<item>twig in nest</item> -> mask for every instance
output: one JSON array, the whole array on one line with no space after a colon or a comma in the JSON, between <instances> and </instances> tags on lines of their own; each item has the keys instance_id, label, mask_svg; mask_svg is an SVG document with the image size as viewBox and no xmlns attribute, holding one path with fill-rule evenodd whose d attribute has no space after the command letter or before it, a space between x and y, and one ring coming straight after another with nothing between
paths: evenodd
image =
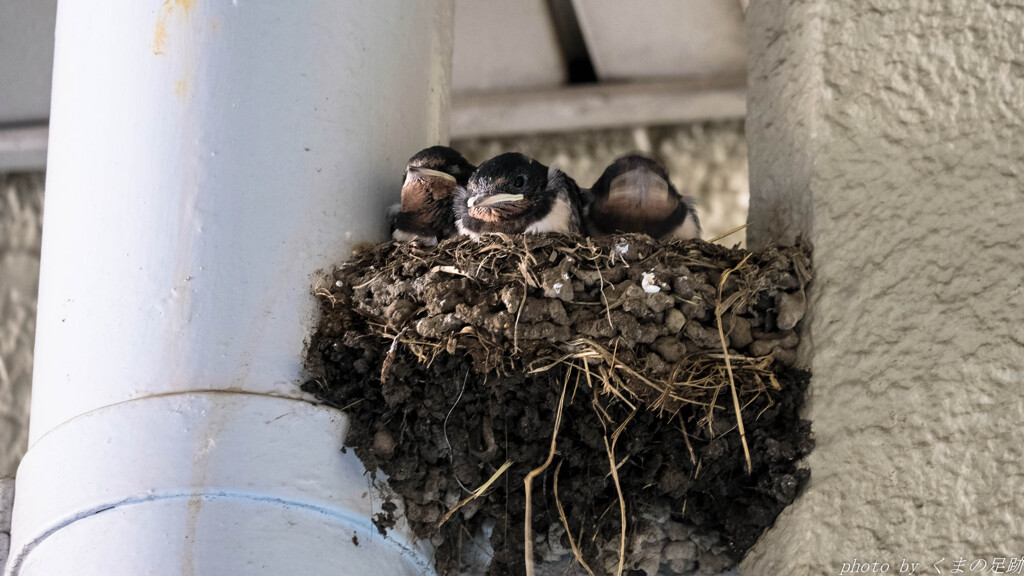
<instances>
[{"instance_id":1,"label":"twig in nest","mask_svg":"<svg viewBox=\"0 0 1024 576\"><path fill-rule=\"evenodd\" d=\"M401 337L407 329L407 327L401 330L393 339L390 347L382 363L380 378L382 384L387 381L387 377L393 365L398 343L399 343Z\"/></svg>"},{"instance_id":2,"label":"twig in nest","mask_svg":"<svg viewBox=\"0 0 1024 576\"><path fill-rule=\"evenodd\" d=\"M680 429L690 456L691 462L695 467L697 463L694 450L691 442L687 433L683 422L681 418L679 418Z\"/></svg>"},{"instance_id":3,"label":"twig in nest","mask_svg":"<svg viewBox=\"0 0 1024 576\"><path fill-rule=\"evenodd\" d=\"M737 423L746 460L748 476L752 473L752 464L743 421L728 349L725 338L722 322L722 314L725 309L722 300L722 290L730 274L743 266L752 254L747 254L737 266L723 272L719 283L717 301L715 312L718 331L724 354ZM729 304L736 300L732 297Z\"/></svg>"},{"instance_id":4,"label":"twig in nest","mask_svg":"<svg viewBox=\"0 0 1024 576\"><path fill-rule=\"evenodd\" d=\"M366 287L374 283L383 277L383 273L379 273L369 280L358 285L352 287L353 290L358 290Z\"/></svg>"},{"instance_id":5,"label":"twig in nest","mask_svg":"<svg viewBox=\"0 0 1024 576\"><path fill-rule=\"evenodd\" d=\"M366 398L365 397L354 401L345 406L339 409L342 413L343 412L366 400Z\"/></svg>"},{"instance_id":6,"label":"twig in nest","mask_svg":"<svg viewBox=\"0 0 1024 576\"><path fill-rule=\"evenodd\" d=\"M569 378L569 371L567 371L556 414L549 453L547 458L541 466L530 471L524 479L525 491L524 551L526 572L526 576L535 576L533 557L532 522L532 482L534 478L544 472L549 466L553 460L556 449L556 441L561 422L565 397Z\"/></svg>"},{"instance_id":7,"label":"twig in nest","mask_svg":"<svg viewBox=\"0 0 1024 576\"><path fill-rule=\"evenodd\" d=\"M621 529L619 553L619 561L616 576L621 576L623 572L625 559L626 525L626 508L616 465L614 453L615 445L617 437L609 444L607 436L605 436L604 441L606 448L608 454L612 477L616 488L620 506L620 515Z\"/></svg>"},{"instance_id":8,"label":"twig in nest","mask_svg":"<svg viewBox=\"0 0 1024 576\"><path fill-rule=\"evenodd\" d=\"M475 277L471 274L465 272L461 270L454 266L448 265L441 265L432 267L429 272L435 272L439 271L454 275L462 276L467 278L474 279Z\"/></svg>"},{"instance_id":9,"label":"twig in nest","mask_svg":"<svg viewBox=\"0 0 1024 576\"><path fill-rule=\"evenodd\" d=\"M438 528L442 527L460 508L484 494L489 488L510 466L514 463L510 460L504 463L485 483L472 492L472 494L460 502L443 517L438 524Z\"/></svg>"},{"instance_id":10,"label":"twig in nest","mask_svg":"<svg viewBox=\"0 0 1024 576\"><path fill-rule=\"evenodd\" d=\"M571 529L568 523L567 518L562 505L558 496L558 480L560 469L565 460L561 460L558 464L554 473L554 477L553 490L555 502L561 521L566 531L572 551L576 559L584 569L591 576L596 576L590 568L584 560L580 551L572 535Z\"/></svg>"},{"instance_id":11,"label":"twig in nest","mask_svg":"<svg viewBox=\"0 0 1024 576\"><path fill-rule=\"evenodd\" d=\"M636 414L637 410L633 410L628 418L613 432L610 445L608 439L608 428L606 422L607 413L602 417L602 411L598 398L596 390L592 390L594 396L592 405L604 430L603 438L608 456L611 473L617 492L620 510L620 519L621 527L619 557L617 576L621 576L624 567L625 559L626 524L626 506L619 479L614 453L616 443L621 433ZM609 504L609 508L598 518L598 523L611 508L612 504ZM595 530L594 540L597 536L597 530ZM612 423L609 417L607 423Z\"/></svg>"},{"instance_id":12,"label":"twig in nest","mask_svg":"<svg viewBox=\"0 0 1024 576\"><path fill-rule=\"evenodd\" d=\"M522 238L523 242L524 252L520 255L519 272L528 286L536 288L540 286L531 272L533 267L537 265L537 261L534 257L527 243L525 234Z\"/></svg>"},{"instance_id":13,"label":"twig in nest","mask_svg":"<svg viewBox=\"0 0 1024 576\"><path fill-rule=\"evenodd\" d=\"M513 329L513 349L514 353L518 354L518 329L520 317L527 298L528 289L525 283L523 285L523 297L518 308Z\"/></svg>"},{"instance_id":14,"label":"twig in nest","mask_svg":"<svg viewBox=\"0 0 1024 576\"><path fill-rule=\"evenodd\" d=\"M453 405L445 417L442 428L444 438L446 442L449 453L449 458L453 468L453 472L452 474L461 488L467 492L472 493L461 481L455 472L453 449L447 434L447 425L451 415L455 408L461 400L465 390L466 384L468 380L469 371L467 370L461 390Z\"/></svg>"},{"instance_id":15,"label":"twig in nest","mask_svg":"<svg viewBox=\"0 0 1024 576\"><path fill-rule=\"evenodd\" d=\"M610 314L610 306L604 291L605 282L602 275L599 264L595 263L595 268L598 274L600 283L599 292L601 300L605 307L606 317L610 327L614 331L616 330Z\"/></svg>"},{"instance_id":16,"label":"twig in nest","mask_svg":"<svg viewBox=\"0 0 1024 576\"><path fill-rule=\"evenodd\" d=\"M328 290L320 286L320 282L319 280L314 290L314 296L328 300L331 304L332 310L338 302L336 297Z\"/></svg>"},{"instance_id":17,"label":"twig in nest","mask_svg":"<svg viewBox=\"0 0 1024 576\"><path fill-rule=\"evenodd\" d=\"M707 241L709 243L714 243L746 228L749 224L744 224L736 227Z\"/></svg>"}]
</instances>

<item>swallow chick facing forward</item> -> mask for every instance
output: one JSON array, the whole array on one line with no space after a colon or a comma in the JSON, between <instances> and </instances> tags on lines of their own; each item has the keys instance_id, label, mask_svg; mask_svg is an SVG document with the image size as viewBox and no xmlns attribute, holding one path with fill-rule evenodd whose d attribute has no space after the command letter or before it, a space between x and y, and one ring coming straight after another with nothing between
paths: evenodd
<instances>
[{"instance_id":1,"label":"swallow chick facing forward","mask_svg":"<svg viewBox=\"0 0 1024 576\"><path fill-rule=\"evenodd\" d=\"M457 188L455 203L456 226L460 234L478 238L483 234L496 233L510 234L556 232L577 234L581 232L582 212L579 189L574 180L559 169L546 166L524 154L505 153L486 161L473 173L466 186Z\"/></svg>"},{"instance_id":2,"label":"swallow chick facing forward","mask_svg":"<svg viewBox=\"0 0 1024 576\"><path fill-rule=\"evenodd\" d=\"M417 241L428 246L436 245L440 240L455 235L454 214L452 206L454 192L457 186L465 185L475 168L456 150L443 146L434 146L422 150L411 158L407 164L401 194L401 205L389 209L393 239L400 241Z\"/></svg>"},{"instance_id":3,"label":"swallow chick facing forward","mask_svg":"<svg viewBox=\"0 0 1024 576\"><path fill-rule=\"evenodd\" d=\"M664 167L654 160L637 154L632 154L617 159L608 167L590 190L592 200L587 215L588 225L593 235L605 235L620 232L645 233L654 238L667 239L691 239L700 237L701 229L692 199L680 194L672 184Z\"/></svg>"}]
</instances>

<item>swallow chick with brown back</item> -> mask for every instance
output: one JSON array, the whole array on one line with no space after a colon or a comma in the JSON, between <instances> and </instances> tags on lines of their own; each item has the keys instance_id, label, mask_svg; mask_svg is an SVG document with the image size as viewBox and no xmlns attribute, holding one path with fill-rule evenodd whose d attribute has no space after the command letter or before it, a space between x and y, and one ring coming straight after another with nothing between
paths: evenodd
<instances>
[{"instance_id":1,"label":"swallow chick with brown back","mask_svg":"<svg viewBox=\"0 0 1024 576\"><path fill-rule=\"evenodd\" d=\"M454 222L453 197L457 186L465 185L476 168L457 151L446 146L433 146L419 152L411 158L407 164L401 194L401 205L392 208L389 212L393 239L400 241L415 241L432 247L445 238L455 235L456 231Z\"/></svg>"},{"instance_id":2,"label":"swallow chick with brown back","mask_svg":"<svg viewBox=\"0 0 1024 576\"><path fill-rule=\"evenodd\" d=\"M617 159L608 167L589 191L591 200L587 209L587 223L592 235L606 235L623 232L628 233L644 233L654 238L665 239L691 239L700 237L701 227L695 208L693 199L679 193L673 185L665 168L655 160L638 154L632 154Z\"/></svg>"}]
</instances>

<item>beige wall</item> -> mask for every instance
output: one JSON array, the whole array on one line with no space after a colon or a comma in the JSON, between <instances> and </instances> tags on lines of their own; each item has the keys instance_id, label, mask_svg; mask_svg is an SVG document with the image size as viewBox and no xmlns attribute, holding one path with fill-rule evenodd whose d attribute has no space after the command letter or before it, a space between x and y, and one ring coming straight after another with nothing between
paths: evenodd
<instances>
[{"instance_id":1,"label":"beige wall","mask_svg":"<svg viewBox=\"0 0 1024 576\"><path fill-rule=\"evenodd\" d=\"M818 445L810 457L811 480L802 496L781 515L742 566L747 576L840 574L844 562L889 562L891 575L905 562L920 562L918 573L949 572L960 556L972 562L1024 556L1024 241L1024 2L995 0L891 2L855 0L767 0L751 3L747 16L751 47L748 129L751 183L751 244L804 231L814 239L816 275L802 354L814 372L807 416L812 420Z\"/></svg>"},{"instance_id":2,"label":"beige wall","mask_svg":"<svg viewBox=\"0 0 1024 576\"><path fill-rule=\"evenodd\" d=\"M0 175L0 477L13 475L27 446L29 405L35 326L36 300L38 284L43 188L43 174L34 173L21 175Z\"/></svg>"}]
</instances>

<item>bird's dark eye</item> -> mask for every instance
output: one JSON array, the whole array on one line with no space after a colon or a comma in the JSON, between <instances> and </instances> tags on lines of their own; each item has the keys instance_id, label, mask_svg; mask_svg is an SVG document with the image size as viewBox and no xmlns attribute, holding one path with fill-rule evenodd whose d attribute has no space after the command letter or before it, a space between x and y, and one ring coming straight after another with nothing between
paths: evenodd
<instances>
[{"instance_id":1,"label":"bird's dark eye","mask_svg":"<svg viewBox=\"0 0 1024 576\"><path fill-rule=\"evenodd\" d=\"M521 188L525 186L527 180L524 175L517 175L513 182L513 186L516 188Z\"/></svg>"}]
</instances>

